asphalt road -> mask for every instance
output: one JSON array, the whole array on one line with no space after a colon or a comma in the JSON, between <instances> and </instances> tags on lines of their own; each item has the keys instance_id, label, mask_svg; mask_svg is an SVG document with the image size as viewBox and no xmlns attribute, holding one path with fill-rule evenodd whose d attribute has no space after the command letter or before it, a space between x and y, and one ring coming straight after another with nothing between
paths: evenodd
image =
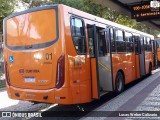
<instances>
[{"instance_id":1,"label":"asphalt road","mask_svg":"<svg viewBox=\"0 0 160 120\"><path fill-rule=\"evenodd\" d=\"M156 117L106 117L108 113L114 114L114 111L160 111L160 74L159 70L157 70L152 73L154 74L149 77L145 78L141 80L138 80L126 86L126 88L124 92L117 96L111 93L108 94L103 96L100 100L96 100L90 103L83 104L79 105L66 105L48 104L42 103L36 104L26 101L13 100L9 99L5 90L6 89L0 89L0 111L39 111L43 115L51 114L57 112L55 111L60 111L60 113L58 113L63 115L67 110L71 117L57 117L51 118L47 117L43 118L0 118L0 120L9 119L14 120L29 119L33 120L35 119L42 120L40 119L47 120L51 119L66 120L75 120L79 119L86 120L105 120L109 119L114 120L120 120L127 119L125 120L138 119L160 119L160 118ZM79 111L81 114L84 110L84 113L79 115L79 117L73 117L71 116L75 116ZM93 112L90 111L95 111Z\"/></svg>"}]
</instances>

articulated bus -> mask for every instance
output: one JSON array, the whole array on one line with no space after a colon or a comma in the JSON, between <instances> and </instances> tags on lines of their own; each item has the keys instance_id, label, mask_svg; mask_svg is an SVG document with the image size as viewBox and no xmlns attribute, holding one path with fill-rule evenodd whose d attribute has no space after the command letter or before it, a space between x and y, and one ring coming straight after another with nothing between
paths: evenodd
<instances>
[{"instance_id":1,"label":"articulated bus","mask_svg":"<svg viewBox=\"0 0 160 120\"><path fill-rule=\"evenodd\" d=\"M155 63L157 66L157 68L160 64L160 40L156 40L158 39L154 40L153 39L152 44L154 52L154 59Z\"/></svg>"},{"instance_id":2,"label":"articulated bus","mask_svg":"<svg viewBox=\"0 0 160 120\"><path fill-rule=\"evenodd\" d=\"M101 96L109 92L114 91L117 93L121 93L124 89L125 85L133 81L146 75L150 75L153 68L153 56L151 40L155 38L153 36L124 26L92 15L67 6L59 4L60 5L55 5L32 8L21 12L12 14L4 19L4 63L8 96L13 99L25 100L39 102L66 104L77 104L89 102L95 99L100 99Z\"/></svg>"},{"instance_id":3,"label":"articulated bus","mask_svg":"<svg viewBox=\"0 0 160 120\"><path fill-rule=\"evenodd\" d=\"M160 63L160 40L156 40L157 44L157 59L159 65Z\"/></svg>"},{"instance_id":4,"label":"articulated bus","mask_svg":"<svg viewBox=\"0 0 160 120\"><path fill-rule=\"evenodd\" d=\"M160 61L160 49L159 44L160 46L160 41L158 40L152 40L151 42L152 46L153 56L153 69L157 69L159 67Z\"/></svg>"}]
</instances>

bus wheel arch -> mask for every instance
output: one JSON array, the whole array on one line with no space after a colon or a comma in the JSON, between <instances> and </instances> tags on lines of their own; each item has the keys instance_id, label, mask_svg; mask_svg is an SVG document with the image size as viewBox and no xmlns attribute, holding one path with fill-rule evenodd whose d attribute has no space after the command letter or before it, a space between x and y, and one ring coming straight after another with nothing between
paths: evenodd
<instances>
[{"instance_id":1,"label":"bus wheel arch","mask_svg":"<svg viewBox=\"0 0 160 120\"><path fill-rule=\"evenodd\" d=\"M120 71L119 69L116 75L115 82L115 93L117 94L121 94L119 93L123 92L125 84L125 76L123 70L120 69Z\"/></svg>"}]
</instances>

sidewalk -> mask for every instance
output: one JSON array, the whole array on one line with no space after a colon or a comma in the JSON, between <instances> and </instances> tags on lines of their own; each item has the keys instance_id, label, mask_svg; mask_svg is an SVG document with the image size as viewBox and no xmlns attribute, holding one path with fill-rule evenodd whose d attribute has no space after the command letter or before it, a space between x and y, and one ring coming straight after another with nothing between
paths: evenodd
<instances>
[{"instance_id":1,"label":"sidewalk","mask_svg":"<svg viewBox=\"0 0 160 120\"><path fill-rule=\"evenodd\" d=\"M148 112L152 111L152 112L156 111L160 111L160 102L159 104L160 98L160 73L159 69L155 71L153 71L151 76L144 79L138 83L128 89L119 95L112 99L106 103L102 105L98 108L93 111L105 112L109 111L114 113L116 111L122 112L125 111L131 112L138 111L148 111ZM138 119L142 119L142 117L132 118L134 117L96 117L92 117L92 113L90 113L89 117L84 117L80 119L85 120L93 120L91 119L98 120L125 120ZM149 117L143 117L146 119L152 119ZM151 118L153 119L157 119L159 118L153 117ZM94 113L93 116L96 116Z\"/></svg>"}]
</instances>

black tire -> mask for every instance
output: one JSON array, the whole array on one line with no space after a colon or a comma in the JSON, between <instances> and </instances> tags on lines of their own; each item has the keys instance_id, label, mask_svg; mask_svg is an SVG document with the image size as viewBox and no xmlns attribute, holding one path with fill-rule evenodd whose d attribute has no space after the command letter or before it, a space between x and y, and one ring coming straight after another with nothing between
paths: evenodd
<instances>
[{"instance_id":1,"label":"black tire","mask_svg":"<svg viewBox=\"0 0 160 120\"><path fill-rule=\"evenodd\" d=\"M150 63L149 68L149 72L148 74L150 77L152 69L152 65Z\"/></svg>"},{"instance_id":2,"label":"black tire","mask_svg":"<svg viewBox=\"0 0 160 120\"><path fill-rule=\"evenodd\" d=\"M121 94L119 93L123 92L125 83L124 81L124 77L122 73L120 72L118 72L116 76L115 85L115 93L117 94Z\"/></svg>"}]
</instances>

